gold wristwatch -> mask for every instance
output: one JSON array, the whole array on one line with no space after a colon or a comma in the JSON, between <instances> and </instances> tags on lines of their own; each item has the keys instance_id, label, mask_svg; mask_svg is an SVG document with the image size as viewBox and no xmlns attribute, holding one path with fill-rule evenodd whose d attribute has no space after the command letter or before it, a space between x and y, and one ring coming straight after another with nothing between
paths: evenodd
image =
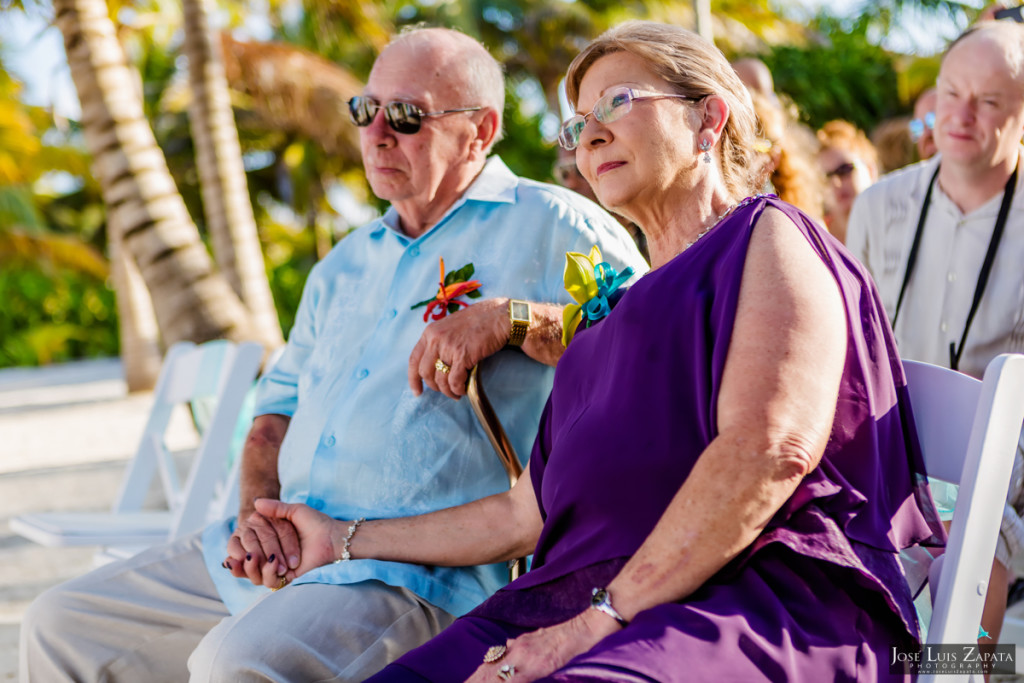
<instances>
[{"instance_id":1,"label":"gold wristwatch","mask_svg":"<svg viewBox=\"0 0 1024 683\"><path fill-rule=\"evenodd\" d=\"M521 347L525 340L531 320L531 310L529 302L520 300L510 299L508 305L508 311L511 324L510 334L508 344L514 346Z\"/></svg>"}]
</instances>

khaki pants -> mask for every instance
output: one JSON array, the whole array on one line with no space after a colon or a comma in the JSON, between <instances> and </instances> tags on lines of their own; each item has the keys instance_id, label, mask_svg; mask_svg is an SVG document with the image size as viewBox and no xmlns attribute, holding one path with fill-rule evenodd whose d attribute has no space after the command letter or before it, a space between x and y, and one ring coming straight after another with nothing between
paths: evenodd
<instances>
[{"instance_id":1,"label":"khaki pants","mask_svg":"<svg viewBox=\"0 0 1024 683\"><path fill-rule=\"evenodd\" d=\"M107 565L43 593L30 607L21 626L20 678L21 682L95 681L137 683L143 681L361 681L407 651L434 636L454 618L404 589L373 581L344 586L317 584L291 586L265 597L242 614L231 616L220 599L203 563L199 534L181 541L155 548L127 560Z\"/></svg>"}]
</instances>

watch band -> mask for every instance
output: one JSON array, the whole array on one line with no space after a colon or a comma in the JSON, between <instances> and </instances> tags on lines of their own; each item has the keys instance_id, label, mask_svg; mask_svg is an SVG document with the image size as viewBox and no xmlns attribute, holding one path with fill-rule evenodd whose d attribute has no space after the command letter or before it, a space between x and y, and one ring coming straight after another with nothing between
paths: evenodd
<instances>
[{"instance_id":1,"label":"watch band","mask_svg":"<svg viewBox=\"0 0 1024 683\"><path fill-rule=\"evenodd\" d=\"M612 606L610 594L607 589L595 587L592 591L592 595L590 607L611 616L621 627L626 627L630 623Z\"/></svg>"},{"instance_id":2,"label":"watch band","mask_svg":"<svg viewBox=\"0 0 1024 683\"><path fill-rule=\"evenodd\" d=\"M508 312L511 325L509 338L507 344L514 346L521 347L525 341L531 320L531 311L529 302L520 300L510 299L508 303Z\"/></svg>"}]
</instances>

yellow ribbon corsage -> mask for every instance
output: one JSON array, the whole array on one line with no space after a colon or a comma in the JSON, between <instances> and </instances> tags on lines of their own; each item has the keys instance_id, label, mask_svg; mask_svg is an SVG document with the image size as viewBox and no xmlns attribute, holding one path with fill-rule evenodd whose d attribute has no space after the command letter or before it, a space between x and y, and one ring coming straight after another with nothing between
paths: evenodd
<instances>
[{"instance_id":1,"label":"yellow ribbon corsage","mask_svg":"<svg viewBox=\"0 0 1024 683\"><path fill-rule=\"evenodd\" d=\"M633 274L633 269L627 266L620 275L609 263L604 262L599 249L595 244L588 255L576 252L567 252L564 276L564 287L576 303L566 305L563 311L563 325L562 342L564 346L568 346L579 324L588 327L607 316L616 297L612 297L617 291Z\"/></svg>"}]
</instances>

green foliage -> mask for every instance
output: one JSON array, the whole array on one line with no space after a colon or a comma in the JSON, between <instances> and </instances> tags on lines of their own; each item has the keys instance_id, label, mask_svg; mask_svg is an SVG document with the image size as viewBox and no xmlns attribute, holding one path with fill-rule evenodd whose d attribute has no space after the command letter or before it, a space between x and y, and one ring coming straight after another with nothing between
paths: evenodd
<instances>
[{"instance_id":1,"label":"green foliage","mask_svg":"<svg viewBox=\"0 0 1024 683\"><path fill-rule=\"evenodd\" d=\"M282 331L287 336L293 325L305 282L310 271L317 260L314 232L307 230L297 230L265 218L260 221L266 268Z\"/></svg>"},{"instance_id":2,"label":"green foliage","mask_svg":"<svg viewBox=\"0 0 1024 683\"><path fill-rule=\"evenodd\" d=\"M504 138L495 145L494 152L500 156L514 173L526 177L541 180L550 179L551 169L557 157L557 149L551 144L546 142L540 133L543 110L533 113L527 113L529 106L536 108L538 97L543 103L543 93L536 93L534 102L524 102L519 93L522 91L513 84L507 91L504 124Z\"/></svg>"},{"instance_id":3,"label":"green foliage","mask_svg":"<svg viewBox=\"0 0 1024 683\"><path fill-rule=\"evenodd\" d=\"M894 56L870 41L868 35L871 18L865 15L850 23L823 14L813 22L812 27L823 35L822 42L803 46L777 45L762 57L772 71L777 91L787 94L798 104L803 121L815 129L831 119L845 119L865 130L870 130L883 119L897 114L901 109Z\"/></svg>"},{"instance_id":4,"label":"green foliage","mask_svg":"<svg viewBox=\"0 0 1024 683\"><path fill-rule=\"evenodd\" d=\"M0 367L17 366L33 366L74 359L118 355L118 332L114 294L103 281L69 268L48 270L32 264L5 265L0 270L0 299L4 304L0 309Z\"/></svg>"}]
</instances>

